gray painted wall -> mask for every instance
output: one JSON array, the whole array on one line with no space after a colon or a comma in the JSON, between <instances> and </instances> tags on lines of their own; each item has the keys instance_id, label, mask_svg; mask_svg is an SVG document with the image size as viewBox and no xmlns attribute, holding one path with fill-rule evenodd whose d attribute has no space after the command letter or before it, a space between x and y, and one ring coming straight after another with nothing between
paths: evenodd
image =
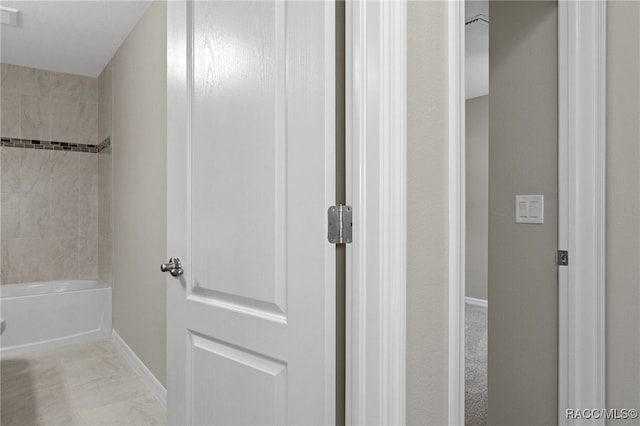
<instances>
[{"instance_id":1,"label":"gray painted wall","mask_svg":"<svg viewBox=\"0 0 640 426\"><path fill-rule=\"evenodd\" d=\"M606 359L606 407L611 408L637 408L640 400L640 335L638 331L640 323L640 239L640 3L625 1L609 1L607 13L607 180L607 214L606 331L607 348ZM609 421L608 424L637 424L637 421Z\"/></svg>"},{"instance_id":2,"label":"gray painted wall","mask_svg":"<svg viewBox=\"0 0 640 426\"><path fill-rule=\"evenodd\" d=\"M466 223L465 296L478 299L487 300L488 286L487 282L488 278L488 175L489 161L488 154L489 132L489 96L483 96L466 100L466 142L466 150L465 154L466 166Z\"/></svg>"},{"instance_id":3,"label":"gray painted wall","mask_svg":"<svg viewBox=\"0 0 640 426\"><path fill-rule=\"evenodd\" d=\"M551 425L557 422L557 347L558 330L557 271L554 254L557 247L557 149L558 114L557 69L557 3L546 1L497 1L490 4L491 23L490 28L489 171L489 240L488 269L489 275L488 348L489 358L488 383L489 405L488 423L492 425ZM516 194L544 194L545 224L516 224L514 218L514 198Z\"/></svg>"}]
</instances>

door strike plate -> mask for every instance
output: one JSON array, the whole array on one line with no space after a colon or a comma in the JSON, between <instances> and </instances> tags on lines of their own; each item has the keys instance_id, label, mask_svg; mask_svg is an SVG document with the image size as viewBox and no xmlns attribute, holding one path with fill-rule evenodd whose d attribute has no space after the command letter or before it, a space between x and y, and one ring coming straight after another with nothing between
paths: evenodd
<instances>
[{"instance_id":1,"label":"door strike plate","mask_svg":"<svg viewBox=\"0 0 640 426\"><path fill-rule=\"evenodd\" d=\"M566 266L568 265L569 259L568 251L564 250L559 250L558 249L556 258L558 267L559 266Z\"/></svg>"}]
</instances>

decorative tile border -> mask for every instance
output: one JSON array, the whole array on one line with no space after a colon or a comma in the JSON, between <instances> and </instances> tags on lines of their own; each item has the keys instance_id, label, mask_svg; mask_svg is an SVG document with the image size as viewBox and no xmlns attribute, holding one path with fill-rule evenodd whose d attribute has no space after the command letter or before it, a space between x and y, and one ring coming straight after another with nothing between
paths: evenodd
<instances>
[{"instance_id":1,"label":"decorative tile border","mask_svg":"<svg viewBox=\"0 0 640 426\"><path fill-rule=\"evenodd\" d=\"M97 152L101 152L102 151L111 145L110 137L106 137L97 147Z\"/></svg>"},{"instance_id":2,"label":"decorative tile border","mask_svg":"<svg viewBox=\"0 0 640 426\"><path fill-rule=\"evenodd\" d=\"M34 149L39 149L61 151L68 151L94 153L100 152L111 144L110 137L108 137L98 145L90 144L83 144L66 142L24 139L2 137L0 140L0 146Z\"/></svg>"}]
</instances>

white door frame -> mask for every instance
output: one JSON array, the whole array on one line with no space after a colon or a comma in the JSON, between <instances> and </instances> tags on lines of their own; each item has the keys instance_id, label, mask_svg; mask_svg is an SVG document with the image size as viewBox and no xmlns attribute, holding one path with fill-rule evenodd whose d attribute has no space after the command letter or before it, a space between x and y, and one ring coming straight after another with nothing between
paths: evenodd
<instances>
[{"instance_id":1,"label":"white door frame","mask_svg":"<svg viewBox=\"0 0 640 426\"><path fill-rule=\"evenodd\" d=\"M449 425L464 425L465 387L465 246L466 231L465 226L466 193L465 185L466 170L465 165L465 32L465 13L464 0L449 0L448 7L449 27L449 175L449 331L448 412Z\"/></svg>"},{"instance_id":2,"label":"white door frame","mask_svg":"<svg viewBox=\"0 0 640 426\"><path fill-rule=\"evenodd\" d=\"M405 372L406 210L406 0L371 2L364 0L346 1L346 166L347 202L353 206L353 243L347 247L346 380L346 425L405 425Z\"/></svg>"},{"instance_id":3,"label":"white door frame","mask_svg":"<svg viewBox=\"0 0 640 426\"><path fill-rule=\"evenodd\" d=\"M575 424L566 418L566 408L605 408L605 260L606 114L606 0L584 1L559 0L558 38L559 48L559 249L569 250L569 266L559 268L559 355L558 378L558 425ZM450 238L449 425L464 424L464 250L465 244L464 215L465 198L464 177L465 169L464 146L465 125L464 72L464 0L449 0L450 110L449 166L450 170ZM589 424L605 424L603 419Z\"/></svg>"},{"instance_id":4,"label":"white door frame","mask_svg":"<svg viewBox=\"0 0 640 426\"><path fill-rule=\"evenodd\" d=\"M605 236L606 184L606 0L586 1L560 0L559 8L559 249L569 250L569 268L559 268L559 312L558 425L578 424L582 421L566 419L566 408L605 408L605 266L606 244ZM604 418L589 423L606 424Z\"/></svg>"}]
</instances>

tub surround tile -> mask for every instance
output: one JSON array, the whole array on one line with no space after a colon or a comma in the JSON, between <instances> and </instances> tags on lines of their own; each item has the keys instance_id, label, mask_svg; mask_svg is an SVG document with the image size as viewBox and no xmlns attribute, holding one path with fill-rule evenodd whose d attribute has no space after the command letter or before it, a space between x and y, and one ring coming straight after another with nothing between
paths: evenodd
<instances>
[{"instance_id":1,"label":"tub surround tile","mask_svg":"<svg viewBox=\"0 0 640 426\"><path fill-rule=\"evenodd\" d=\"M20 67L20 94L41 97L49 97L51 92L50 77L50 72L48 71L32 68L24 67Z\"/></svg>"},{"instance_id":2,"label":"tub surround tile","mask_svg":"<svg viewBox=\"0 0 640 426\"><path fill-rule=\"evenodd\" d=\"M94 278L98 277L98 245L97 238L88 238L78 237L78 269L77 276L80 278Z\"/></svg>"},{"instance_id":3,"label":"tub surround tile","mask_svg":"<svg viewBox=\"0 0 640 426\"><path fill-rule=\"evenodd\" d=\"M20 237L25 238L43 238L49 236L50 230L50 214L49 195L37 193L22 193L20 196Z\"/></svg>"},{"instance_id":4,"label":"tub surround tile","mask_svg":"<svg viewBox=\"0 0 640 426\"><path fill-rule=\"evenodd\" d=\"M89 102L81 102L79 105L78 124L77 133L77 142L84 144L95 143L98 137L98 124L97 120L98 112L98 107L97 103Z\"/></svg>"},{"instance_id":5,"label":"tub surround tile","mask_svg":"<svg viewBox=\"0 0 640 426\"><path fill-rule=\"evenodd\" d=\"M16 239L3 240L0 241L1 252L0 255L0 282L3 284L20 282L20 271L22 267L22 260L24 253L24 245L19 242L22 240Z\"/></svg>"},{"instance_id":6,"label":"tub surround tile","mask_svg":"<svg viewBox=\"0 0 640 426\"><path fill-rule=\"evenodd\" d=\"M111 239L112 235L112 196L113 195L109 194L102 193L98 195L98 235L102 238Z\"/></svg>"},{"instance_id":7,"label":"tub surround tile","mask_svg":"<svg viewBox=\"0 0 640 426\"><path fill-rule=\"evenodd\" d=\"M22 255L20 261L20 282L42 281L50 279L50 265L49 261L50 249L46 239L37 238L33 239L25 239L8 240L14 242L20 246L16 251Z\"/></svg>"},{"instance_id":8,"label":"tub surround tile","mask_svg":"<svg viewBox=\"0 0 640 426\"><path fill-rule=\"evenodd\" d=\"M112 235L112 207L113 203L112 198L112 169L111 138L106 138L101 145L98 157L98 168L99 172L98 189L98 277L109 285L113 285L112 262L113 258Z\"/></svg>"},{"instance_id":9,"label":"tub surround tile","mask_svg":"<svg viewBox=\"0 0 640 426\"><path fill-rule=\"evenodd\" d=\"M1 191L4 192L20 192L20 174L22 155L21 149L17 148L0 147L0 169Z\"/></svg>"},{"instance_id":10,"label":"tub surround tile","mask_svg":"<svg viewBox=\"0 0 640 426\"><path fill-rule=\"evenodd\" d=\"M49 240L49 276L53 277L53 279L70 279L78 276L78 238L57 238Z\"/></svg>"},{"instance_id":11,"label":"tub surround tile","mask_svg":"<svg viewBox=\"0 0 640 426\"><path fill-rule=\"evenodd\" d=\"M80 114L80 108L78 102L66 99L53 99L53 107L51 139L58 141L78 142L78 122Z\"/></svg>"},{"instance_id":12,"label":"tub surround tile","mask_svg":"<svg viewBox=\"0 0 640 426\"><path fill-rule=\"evenodd\" d=\"M3 239L20 237L20 193L0 193L1 230L1 238Z\"/></svg>"},{"instance_id":13,"label":"tub surround tile","mask_svg":"<svg viewBox=\"0 0 640 426\"><path fill-rule=\"evenodd\" d=\"M1 72L0 77L1 82L0 89L1 93L13 93L20 94L20 69L21 67L16 65L1 63L0 68Z\"/></svg>"},{"instance_id":14,"label":"tub surround tile","mask_svg":"<svg viewBox=\"0 0 640 426\"><path fill-rule=\"evenodd\" d=\"M106 139L102 140L102 141L98 146L98 152L103 152L106 154L111 154L111 139L112 138L108 137Z\"/></svg>"},{"instance_id":15,"label":"tub surround tile","mask_svg":"<svg viewBox=\"0 0 640 426\"><path fill-rule=\"evenodd\" d=\"M78 237L78 193L58 193L51 196L51 236L64 238L69 237Z\"/></svg>"},{"instance_id":16,"label":"tub surround tile","mask_svg":"<svg viewBox=\"0 0 640 426\"><path fill-rule=\"evenodd\" d=\"M102 194L112 194L113 181L112 180L112 155L110 152L110 146L108 148L100 152L98 156L99 168L99 187L98 191Z\"/></svg>"},{"instance_id":17,"label":"tub surround tile","mask_svg":"<svg viewBox=\"0 0 640 426\"><path fill-rule=\"evenodd\" d=\"M53 193L74 192L78 191L79 185L79 157L82 153L72 152L55 151L50 153L51 157L52 173L49 192Z\"/></svg>"},{"instance_id":18,"label":"tub surround tile","mask_svg":"<svg viewBox=\"0 0 640 426\"><path fill-rule=\"evenodd\" d=\"M42 97L22 95L21 102L20 134L22 138L31 139L50 139L51 125L51 103L49 97Z\"/></svg>"},{"instance_id":19,"label":"tub surround tile","mask_svg":"<svg viewBox=\"0 0 640 426\"><path fill-rule=\"evenodd\" d=\"M113 285L112 262L112 243L111 239L100 238L98 244L98 250L99 255L98 260L98 277L106 283L112 286Z\"/></svg>"},{"instance_id":20,"label":"tub surround tile","mask_svg":"<svg viewBox=\"0 0 640 426\"><path fill-rule=\"evenodd\" d=\"M83 102L92 102L97 103L98 95L98 83L96 78L87 77L57 72L51 72L51 97Z\"/></svg>"},{"instance_id":21,"label":"tub surround tile","mask_svg":"<svg viewBox=\"0 0 640 426\"><path fill-rule=\"evenodd\" d=\"M98 139L98 116L105 101L98 98L99 79L6 64L1 64L0 117L0 182L2 257L0 261L0 284L62 278L97 278L99 266L99 195L100 188L98 151L111 145L108 138ZM102 89L109 92L109 115L111 88L106 89L105 84L110 82L110 77L102 82ZM63 251L71 255L71 260L62 259ZM77 276L64 275L62 269L73 272Z\"/></svg>"},{"instance_id":22,"label":"tub surround tile","mask_svg":"<svg viewBox=\"0 0 640 426\"><path fill-rule=\"evenodd\" d=\"M26 149L19 150L21 155L20 178L20 193L47 193L49 190L49 185L51 178L52 169L49 151Z\"/></svg>"},{"instance_id":23,"label":"tub surround tile","mask_svg":"<svg viewBox=\"0 0 640 426\"><path fill-rule=\"evenodd\" d=\"M53 109L51 137L52 140L86 144L92 143L95 144L97 140L97 103L83 102L74 101L66 99L55 99Z\"/></svg>"},{"instance_id":24,"label":"tub surround tile","mask_svg":"<svg viewBox=\"0 0 640 426\"><path fill-rule=\"evenodd\" d=\"M0 134L6 137L20 138L21 134L20 122L21 118L21 95L14 93L8 93L2 92L0 95Z\"/></svg>"},{"instance_id":25,"label":"tub surround tile","mask_svg":"<svg viewBox=\"0 0 640 426\"><path fill-rule=\"evenodd\" d=\"M97 240L98 234L98 194L79 194L79 200L78 204L79 208L78 219L78 236Z\"/></svg>"},{"instance_id":26,"label":"tub surround tile","mask_svg":"<svg viewBox=\"0 0 640 426\"><path fill-rule=\"evenodd\" d=\"M111 135L112 117L112 72L111 63L109 63L98 78L99 103L98 106L98 137L101 142Z\"/></svg>"},{"instance_id":27,"label":"tub surround tile","mask_svg":"<svg viewBox=\"0 0 640 426\"><path fill-rule=\"evenodd\" d=\"M10 138L34 140L59 141L96 145L100 142L98 138L98 79L6 64L2 64L2 90L0 90L0 133L3 138Z\"/></svg>"},{"instance_id":28,"label":"tub surround tile","mask_svg":"<svg viewBox=\"0 0 640 426\"><path fill-rule=\"evenodd\" d=\"M79 185L78 189L81 194L98 194L98 155L78 155L79 167L79 176L78 181Z\"/></svg>"}]
</instances>

